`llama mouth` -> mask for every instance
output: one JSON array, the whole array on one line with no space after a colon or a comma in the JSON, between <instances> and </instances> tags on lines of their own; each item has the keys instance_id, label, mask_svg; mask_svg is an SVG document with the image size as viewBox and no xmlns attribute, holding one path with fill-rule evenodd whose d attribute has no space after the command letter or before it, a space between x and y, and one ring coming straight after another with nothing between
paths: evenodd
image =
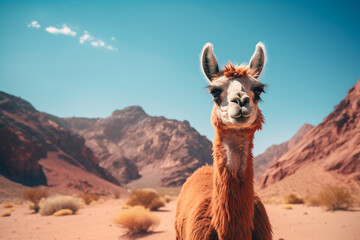
<instances>
[{"instance_id":1,"label":"llama mouth","mask_svg":"<svg viewBox=\"0 0 360 240\"><path fill-rule=\"evenodd\" d=\"M245 116L241 114L240 115L232 117L234 119L238 122L243 122L248 120L250 118Z\"/></svg>"}]
</instances>

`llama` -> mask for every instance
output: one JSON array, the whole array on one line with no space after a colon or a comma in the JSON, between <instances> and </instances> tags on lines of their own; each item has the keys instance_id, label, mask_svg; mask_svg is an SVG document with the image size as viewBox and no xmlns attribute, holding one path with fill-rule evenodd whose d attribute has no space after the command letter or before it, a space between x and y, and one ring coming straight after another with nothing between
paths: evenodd
<instances>
[{"instance_id":1,"label":"llama","mask_svg":"<svg viewBox=\"0 0 360 240\"><path fill-rule=\"evenodd\" d=\"M216 58L212 51L213 47L211 43L207 43L202 50L201 59L202 69L210 84L208 88L214 99L214 105L211 118L215 131L215 137L213 143L213 154L214 162L213 166L204 166L196 171L184 184L178 200L175 219L176 239L197 240L209 239L230 240L234 239L251 240L257 239L272 240L271 226L264 207L258 196L254 192L253 154L252 156L254 133L261 128L264 120L258 105L261 93L264 92L264 85L258 79L264 65L265 57L265 46L259 41L248 66L234 66L231 62L220 72Z\"/></svg>"}]
</instances>

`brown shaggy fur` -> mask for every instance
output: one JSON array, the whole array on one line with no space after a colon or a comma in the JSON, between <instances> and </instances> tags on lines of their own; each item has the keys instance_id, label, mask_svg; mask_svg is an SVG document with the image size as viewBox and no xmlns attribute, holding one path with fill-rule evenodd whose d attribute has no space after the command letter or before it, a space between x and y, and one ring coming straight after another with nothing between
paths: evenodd
<instances>
[{"instance_id":1,"label":"brown shaggy fur","mask_svg":"<svg viewBox=\"0 0 360 240\"><path fill-rule=\"evenodd\" d=\"M236 239L247 240L256 239L271 240L272 236L271 227L265 210L259 198L254 194L253 179L253 157L251 153L253 146L253 140L255 131L260 129L264 121L260 109L257 119L251 129L241 130L226 129L213 111L212 118L212 123L215 128L215 136L213 144L213 148L214 166L205 166L197 170L185 183L180 194L177 205L175 225L176 233L176 239L203 240L213 239L228 240ZM226 167L227 155L222 141L225 136L232 136L236 137L241 136L245 143L249 143L249 152L247 162L247 167L241 178L235 175ZM222 73L231 76L243 74L243 71L238 70L231 64L227 70Z\"/></svg>"},{"instance_id":2,"label":"brown shaggy fur","mask_svg":"<svg viewBox=\"0 0 360 240\"><path fill-rule=\"evenodd\" d=\"M243 65L238 66L234 66L230 60L228 66L224 65L222 70L219 73L215 74L213 78L211 79L213 80L219 77L224 75L225 76L229 79L233 79L243 77L245 77L249 75L253 75L251 71L248 66L241 66Z\"/></svg>"}]
</instances>

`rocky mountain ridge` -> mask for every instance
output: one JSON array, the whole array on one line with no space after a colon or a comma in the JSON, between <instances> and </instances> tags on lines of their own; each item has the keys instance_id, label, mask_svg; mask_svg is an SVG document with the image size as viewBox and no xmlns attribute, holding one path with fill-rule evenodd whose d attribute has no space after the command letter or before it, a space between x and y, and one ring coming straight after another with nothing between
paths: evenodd
<instances>
[{"instance_id":1,"label":"rocky mountain ridge","mask_svg":"<svg viewBox=\"0 0 360 240\"><path fill-rule=\"evenodd\" d=\"M311 130L314 126L310 124L304 124L296 133L291 139L283 143L276 145L272 145L268 148L265 151L265 152L259 155L254 158L254 167L255 177L257 178L261 177L272 162L278 159L287 152L299 142L304 136L307 132Z\"/></svg>"},{"instance_id":2,"label":"rocky mountain ridge","mask_svg":"<svg viewBox=\"0 0 360 240\"><path fill-rule=\"evenodd\" d=\"M311 189L312 185L317 185L316 181L321 182L325 185L326 183L339 185L346 184L356 187L360 184L360 78L352 89L349 90L347 96L341 101L339 105L335 106L334 111L325 118L322 123L314 127L303 136L301 140L280 157L274 161L261 177L257 185L262 189L273 188L275 184L279 186L284 182L300 182L299 178L303 179L301 184ZM318 176L323 176L321 180Z\"/></svg>"},{"instance_id":3,"label":"rocky mountain ridge","mask_svg":"<svg viewBox=\"0 0 360 240\"><path fill-rule=\"evenodd\" d=\"M99 160L93 153L90 148L85 146L85 140L80 136L71 132L54 121L46 114L39 112L29 103L22 99L0 91L0 173L11 180L28 186L45 185L56 187L61 185L63 189L91 190L98 187L102 187L115 189L118 187L111 183L119 183L99 165ZM63 173L71 178L66 178L56 174L64 165L69 166L76 172L67 172L65 168ZM89 181L83 179L90 179Z\"/></svg>"},{"instance_id":4,"label":"rocky mountain ridge","mask_svg":"<svg viewBox=\"0 0 360 240\"><path fill-rule=\"evenodd\" d=\"M86 128L78 127L85 125L88 119L70 118L61 119L71 126L70 129L82 135L86 140L86 145L92 149L100 159L102 167L106 168L117 179L122 182L126 183L139 178L163 186L178 186L185 182L186 178L192 174L196 169L205 164L212 164L211 150L212 144L205 136L201 136L187 121L170 120L163 117L154 117L147 115L141 107L137 106L132 106L124 109L114 111L110 117L103 119L98 119Z\"/></svg>"}]
</instances>

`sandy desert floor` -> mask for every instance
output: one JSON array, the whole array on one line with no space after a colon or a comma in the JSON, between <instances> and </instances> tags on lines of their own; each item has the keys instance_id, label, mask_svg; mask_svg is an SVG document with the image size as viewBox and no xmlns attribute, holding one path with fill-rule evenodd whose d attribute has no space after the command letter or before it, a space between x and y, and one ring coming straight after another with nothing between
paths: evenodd
<instances>
[{"instance_id":1,"label":"sandy desert floor","mask_svg":"<svg viewBox=\"0 0 360 240\"><path fill-rule=\"evenodd\" d=\"M0 218L0 239L13 240L25 239L44 240L71 240L128 239L124 236L126 231L112 222L112 218L119 212L122 211L123 200L108 200L103 203L84 207L78 211L76 215L57 217L51 216L41 216L38 214L32 214L27 205L15 205L15 209L11 216ZM266 205L267 210L273 226L274 236L274 240L284 239L285 240L325 240L353 240L360 239L360 211L347 211L327 212L317 207L308 207L301 205L294 205L292 210L285 210L279 205ZM144 236L139 237L138 239L146 240L175 239L175 234L173 226L176 203L177 202L173 201L156 213L161 219L160 225L156 228L154 233ZM1 207L1 211L5 210Z\"/></svg>"}]
</instances>

